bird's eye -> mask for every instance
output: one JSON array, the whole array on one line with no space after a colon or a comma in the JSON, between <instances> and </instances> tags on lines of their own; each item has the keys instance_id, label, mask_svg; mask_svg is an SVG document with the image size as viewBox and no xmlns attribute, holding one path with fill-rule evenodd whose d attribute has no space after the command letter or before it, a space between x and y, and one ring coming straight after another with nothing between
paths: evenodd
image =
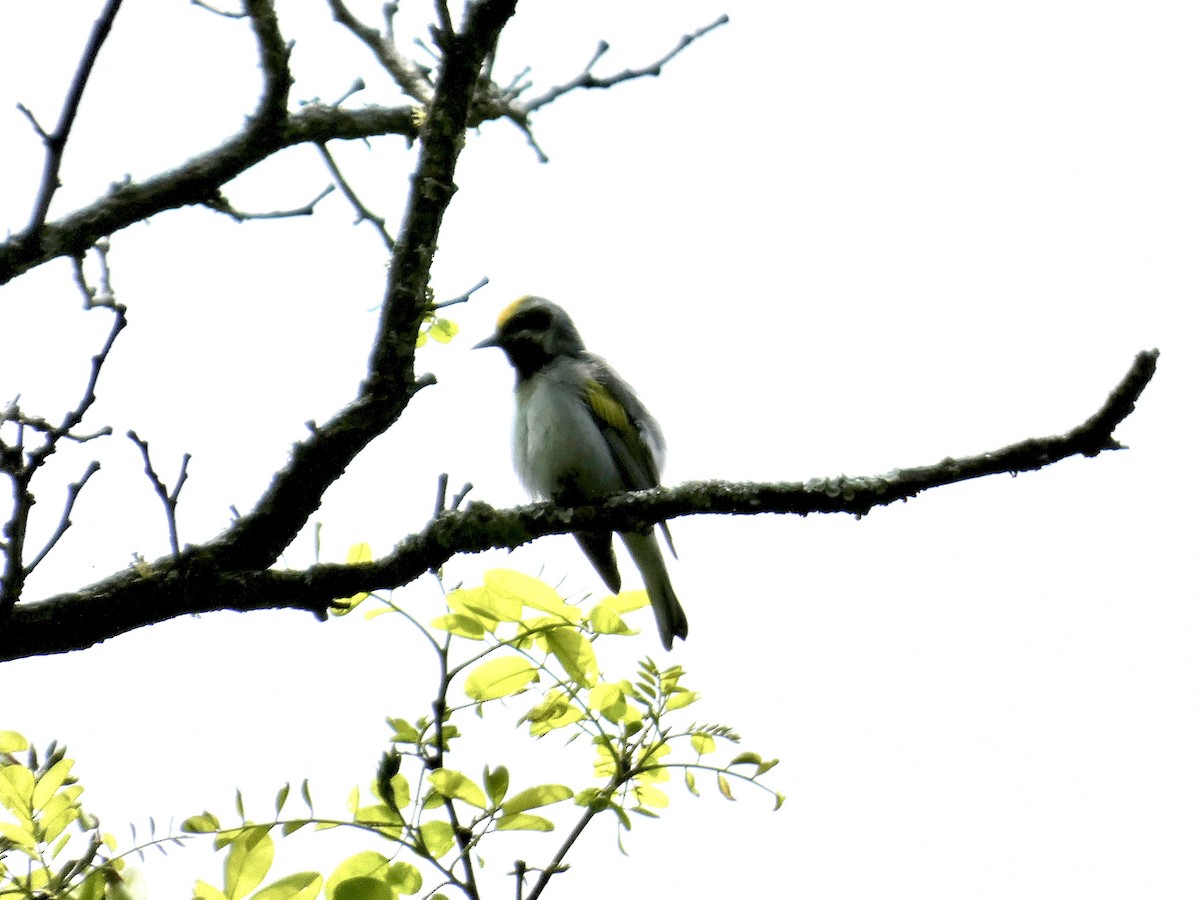
<instances>
[{"instance_id":1,"label":"bird's eye","mask_svg":"<svg viewBox=\"0 0 1200 900\"><path fill-rule=\"evenodd\" d=\"M546 309L535 308L523 312L511 318L508 325L511 330L522 330L534 332L546 331L551 325L551 315Z\"/></svg>"}]
</instances>

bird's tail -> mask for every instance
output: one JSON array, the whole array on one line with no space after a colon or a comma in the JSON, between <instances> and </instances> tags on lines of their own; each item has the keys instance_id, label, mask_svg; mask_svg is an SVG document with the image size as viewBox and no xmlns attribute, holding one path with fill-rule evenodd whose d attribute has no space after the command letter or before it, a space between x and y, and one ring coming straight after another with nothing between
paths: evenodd
<instances>
[{"instance_id":1,"label":"bird's tail","mask_svg":"<svg viewBox=\"0 0 1200 900\"><path fill-rule=\"evenodd\" d=\"M689 630L685 613L673 590L658 543L652 532L642 533L621 533L622 538L641 574L657 621L660 637L665 648L670 651L675 637L685 639Z\"/></svg>"}]
</instances>

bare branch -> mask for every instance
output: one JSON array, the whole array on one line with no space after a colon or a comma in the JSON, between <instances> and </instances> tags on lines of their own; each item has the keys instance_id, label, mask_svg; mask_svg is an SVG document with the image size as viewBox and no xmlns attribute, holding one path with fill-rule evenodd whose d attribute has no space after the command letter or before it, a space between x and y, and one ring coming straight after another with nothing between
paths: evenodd
<instances>
[{"instance_id":1,"label":"bare branch","mask_svg":"<svg viewBox=\"0 0 1200 900\"><path fill-rule=\"evenodd\" d=\"M163 504L167 519L169 542L173 555L177 557L180 551L177 522L177 509L178 499L187 476L187 467L191 458L190 453L183 453L179 474L174 488L169 491L154 469L150 457L148 443L140 438L134 430L128 430L127 435L140 449L145 466L144 471L151 482L154 489Z\"/></svg>"},{"instance_id":2,"label":"bare branch","mask_svg":"<svg viewBox=\"0 0 1200 900\"><path fill-rule=\"evenodd\" d=\"M90 34L64 101L58 122L53 132L47 133L38 125L32 114L22 106L20 108L30 120L46 145L46 156L42 178L27 231L34 232L45 223L51 201L60 184L59 173L67 141L79 108L83 93L100 51L111 30L114 20L123 0L107 0Z\"/></svg>"},{"instance_id":3,"label":"bare branch","mask_svg":"<svg viewBox=\"0 0 1200 900\"><path fill-rule=\"evenodd\" d=\"M394 9L389 16L385 7L387 21L387 36L370 28L354 16L342 0L328 0L335 21L344 26L369 48L374 56L405 94L425 105L431 102L433 95L433 83L429 76L429 71L398 52L395 45L391 25Z\"/></svg>"},{"instance_id":4,"label":"bare branch","mask_svg":"<svg viewBox=\"0 0 1200 900\"><path fill-rule=\"evenodd\" d=\"M250 19L259 51L259 61L264 80L264 91L250 124L250 131L277 130L287 118L287 103L292 80L289 66L290 46L284 41L275 12L273 0L244 0L245 13Z\"/></svg>"},{"instance_id":5,"label":"bare branch","mask_svg":"<svg viewBox=\"0 0 1200 900\"><path fill-rule=\"evenodd\" d=\"M263 213L254 213L242 211L235 208L222 193L218 192L216 196L203 204L209 208L226 215L239 222L254 220L287 218L313 215L317 204L323 199L336 190L335 185L328 185L312 200L304 206L289 210L281 210Z\"/></svg>"},{"instance_id":6,"label":"bare branch","mask_svg":"<svg viewBox=\"0 0 1200 900\"><path fill-rule=\"evenodd\" d=\"M355 210L358 216L355 224L364 221L369 221L375 228L383 240L386 248L390 252L394 247L394 240L387 231L384 219L368 209L348 183L330 152L325 144L317 144L316 147L337 185Z\"/></svg>"},{"instance_id":7,"label":"bare branch","mask_svg":"<svg viewBox=\"0 0 1200 900\"><path fill-rule=\"evenodd\" d=\"M526 115L548 104L564 94L577 89L605 89L620 83L648 76L658 76L664 66L696 40L728 22L730 17L722 15L712 23L682 37L673 49L654 63L638 69L627 69L612 76L598 77L591 73L592 68L609 48L608 44L602 41L597 50L581 74L567 83L552 88L539 97L520 106L520 110Z\"/></svg>"},{"instance_id":8,"label":"bare branch","mask_svg":"<svg viewBox=\"0 0 1200 900\"><path fill-rule=\"evenodd\" d=\"M932 488L994 474L1033 471L1075 455L1092 456L1121 446L1112 435L1115 427L1129 415L1156 370L1157 351L1140 352L1128 373L1096 414L1064 435L1026 440L982 455L861 478L816 479L805 484L740 484L703 482L615 496L596 506L561 508L543 502L501 511L480 502L436 517L420 532L402 540L388 557L362 564L321 564L305 570L230 571L213 551L213 545L185 550L181 555L125 571L81 591L15 607L0 637L0 660L80 649L133 629L182 615L219 610L301 609L323 616L331 600L365 591L398 588L457 555L499 547L515 547L543 536L592 529L629 531L682 515L775 513L799 515L842 512L858 516Z\"/></svg>"},{"instance_id":9,"label":"bare branch","mask_svg":"<svg viewBox=\"0 0 1200 900\"><path fill-rule=\"evenodd\" d=\"M418 134L411 107L369 107L357 110L343 110L312 103L286 119L277 131L263 130L253 133L246 129L221 144L143 182L131 182L115 185L109 195L34 232L26 231L0 243L0 284L4 284L28 270L57 257L78 257L104 237L164 211L207 201L226 183L286 147L302 144L355 139L392 134L415 140Z\"/></svg>"},{"instance_id":10,"label":"bare branch","mask_svg":"<svg viewBox=\"0 0 1200 900\"><path fill-rule=\"evenodd\" d=\"M219 9L206 3L201 0L190 0L191 4L206 10L219 16L234 19L238 19L245 18L247 14L244 12L232 12Z\"/></svg>"},{"instance_id":11,"label":"bare branch","mask_svg":"<svg viewBox=\"0 0 1200 900\"><path fill-rule=\"evenodd\" d=\"M471 295L485 286L489 283L489 279L484 276L476 285L469 289L464 293L450 300L440 302L433 304L433 309L441 309L469 301Z\"/></svg>"},{"instance_id":12,"label":"bare branch","mask_svg":"<svg viewBox=\"0 0 1200 900\"><path fill-rule=\"evenodd\" d=\"M100 462L92 460L79 480L68 485L67 497L64 506L63 513L57 528L37 555L23 570L26 577L33 572L40 562L44 559L70 527L72 523L70 516L77 498L86 483L100 468Z\"/></svg>"}]
</instances>

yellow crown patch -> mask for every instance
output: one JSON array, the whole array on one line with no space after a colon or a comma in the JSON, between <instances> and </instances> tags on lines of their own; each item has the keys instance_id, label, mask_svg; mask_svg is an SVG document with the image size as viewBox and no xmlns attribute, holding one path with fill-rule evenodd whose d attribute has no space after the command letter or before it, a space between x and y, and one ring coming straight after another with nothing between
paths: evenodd
<instances>
[{"instance_id":1,"label":"yellow crown patch","mask_svg":"<svg viewBox=\"0 0 1200 900\"><path fill-rule=\"evenodd\" d=\"M532 299L531 295L524 295L508 305L499 313L496 323L497 328L502 327L518 310L523 305L529 300Z\"/></svg>"}]
</instances>

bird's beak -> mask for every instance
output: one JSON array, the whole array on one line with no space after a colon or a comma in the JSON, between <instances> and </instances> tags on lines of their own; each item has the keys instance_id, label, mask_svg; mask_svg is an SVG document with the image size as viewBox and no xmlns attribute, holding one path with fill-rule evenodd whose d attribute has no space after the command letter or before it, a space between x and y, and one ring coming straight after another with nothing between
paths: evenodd
<instances>
[{"instance_id":1,"label":"bird's beak","mask_svg":"<svg viewBox=\"0 0 1200 900\"><path fill-rule=\"evenodd\" d=\"M477 349L493 347L500 347L499 334L493 334L476 344L470 349Z\"/></svg>"}]
</instances>

